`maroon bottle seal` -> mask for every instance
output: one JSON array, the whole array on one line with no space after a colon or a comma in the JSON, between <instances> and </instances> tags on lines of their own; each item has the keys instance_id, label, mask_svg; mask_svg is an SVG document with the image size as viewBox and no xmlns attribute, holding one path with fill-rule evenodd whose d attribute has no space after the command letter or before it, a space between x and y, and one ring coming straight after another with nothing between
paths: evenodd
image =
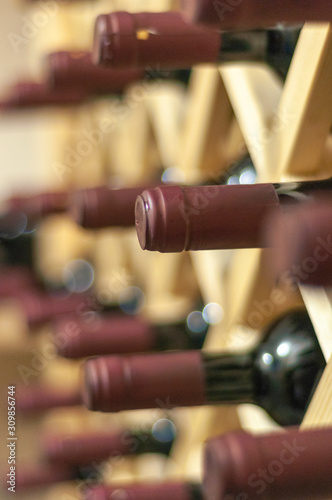
<instances>
[{"instance_id":1,"label":"maroon bottle seal","mask_svg":"<svg viewBox=\"0 0 332 500\"><path fill-rule=\"evenodd\" d=\"M87 432L83 434L64 436L53 434L48 434L43 437L42 444L43 455L49 462L65 464L69 466L83 466L95 462L100 462L107 459L112 456L123 456L131 454L135 438L131 435L129 431L124 432Z\"/></svg>"},{"instance_id":2,"label":"maroon bottle seal","mask_svg":"<svg viewBox=\"0 0 332 500\"><path fill-rule=\"evenodd\" d=\"M332 433L331 429L299 430L295 428L289 428L287 432L253 436L242 431L232 432L219 437L208 440L205 446L203 488L206 498L210 500L222 500L227 497L259 500L278 500L282 498L286 500L324 498L330 498L332 493L332 477L330 473L332 465L331 445Z\"/></svg>"},{"instance_id":3,"label":"maroon bottle seal","mask_svg":"<svg viewBox=\"0 0 332 500\"><path fill-rule=\"evenodd\" d=\"M56 90L71 89L82 89L93 94L106 94L121 93L128 85L141 80L144 76L143 70L132 69L116 70L95 65L92 60L92 54L89 52L57 51L48 55L46 60L47 70L47 78L50 87Z\"/></svg>"},{"instance_id":4,"label":"maroon bottle seal","mask_svg":"<svg viewBox=\"0 0 332 500\"><path fill-rule=\"evenodd\" d=\"M199 250L245 248L261 247L264 243L262 236L263 225L266 217L279 208L279 201L274 188L272 184L259 184L255 185L223 185L190 187L166 186L144 191L137 199L135 210L135 221L138 239L142 248L162 252L180 252L184 250Z\"/></svg>"},{"instance_id":5,"label":"maroon bottle seal","mask_svg":"<svg viewBox=\"0 0 332 500\"><path fill-rule=\"evenodd\" d=\"M167 69L186 68L190 67L201 62L217 62L221 41L221 34L210 28L191 25L185 22L181 15L177 12L155 13L148 12L140 13L121 12L98 16L95 25L93 56L95 63L114 67L141 68L154 67Z\"/></svg>"},{"instance_id":6,"label":"maroon bottle seal","mask_svg":"<svg viewBox=\"0 0 332 500\"><path fill-rule=\"evenodd\" d=\"M18 466L15 480L17 493L27 490L31 488L44 486L67 481L71 481L75 479L75 472L69 468L58 464L50 466L46 465L36 466Z\"/></svg>"},{"instance_id":7,"label":"maroon bottle seal","mask_svg":"<svg viewBox=\"0 0 332 500\"><path fill-rule=\"evenodd\" d=\"M65 89L61 91L54 91L48 88L48 87L45 83L41 83L29 81L24 81L16 84L11 88L9 92L2 100L0 104L0 108L4 111L10 110L49 106L58 106L77 105L85 101L87 97L87 92L84 90L79 91L75 90L69 90Z\"/></svg>"},{"instance_id":8,"label":"maroon bottle seal","mask_svg":"<svg viewBox=\"0 0 332 500\"><path fill-rule=\"evenodd\" d=\"M99 317L92 322L88 322L82 318L74 316L63 317L55 321L54 328L54 342L60 355L71 359L89 356L152 351L155 343L155 337L152 325L142 317L111 314Z\"/></svg>"},{"instance_id":9,"label":"maroon bottle seal","mask_svg":"<svg viewBox=\"0 0 332 500\"><path fill-rule=\"evenodd\" d=\"M71 313L75 313L81 310L82 306L88 302L88 296L83 294L52 294L37 289L33 290L25 290L19 291L16 298L25 315L29 326L37 326L47 322L61 315L66 315Z\"/></svg>"},{"instance_id":10,"label":"maroon bottle seal","mask_svg":"<svg viewBox=\"0 0 332 500\"><path fill-rule=\"evenodd\" d=\"M293 207L285 213L276 214L267 220L266 227L266 244L273 247L271 259L271 266L278 275L281 282L287 280L309 285L324 286L331 286L332 282L332 202L309 202Z\"/></svg>"},{"instance_id":11,"label":"maroon bottle seal","mask_svg":"<svg viewBox=\"0 0 332 500\"><path fill-rule=\"evenodd\" d=\"M55 191L53 192L47 192L30 195L15 195L9 198L8 203L9 207L12 208L23 211L27 216L29 221L38 221L47 215L65 212L67 208L69 197L68 191Z\"/></svg>"},{"instance_id":12,"label":"maroon bottle seal","mask_svg":"<svg viewBox=\"0 0 332 500\"><path fill-rule=\"evenodd\" d=\"M144 187L140 187L121 188L117 189L104 186L100 186L95 188L91 188L74 192L71 197L68 211L75 222L85 228L95 229L107 227L130 227L135 225L135 204L137 196L144 190Z\"/></svg>"},{"instance_id":13,"label":"maroon bottle seal","mask_svg":"<svg viewBox=\"0 0 332 500\"><path fill-rule=\"evenodd\" d=\"M183 352L125 356L109 356L87 359L84 364L84 374L83 399L84 403L90 410L112 412L134 409L165 407L170 408L178 406L189 406L202 405L206 401L205 394L205 381L200 351L189 351Z\"/></svg>"},{"instance_id":14,"label":"maroon bottle seal","mask_svg":"<svg viewBox=\"0 0 332 500\"><path fill-rule=\"evenodd\" d=\"M16 408L18 412L23 413L43 411L55 408L82 405L82 400L80 391L64 391L57 389L50 388L40 384L38 384L31 386L16 386Z\"/></svg>"}]
</instances>

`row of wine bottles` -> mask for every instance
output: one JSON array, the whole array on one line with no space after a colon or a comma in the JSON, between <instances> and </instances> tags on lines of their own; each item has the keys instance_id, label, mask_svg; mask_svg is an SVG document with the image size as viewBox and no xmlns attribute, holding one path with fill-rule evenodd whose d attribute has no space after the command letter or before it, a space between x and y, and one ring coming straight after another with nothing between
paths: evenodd
<instances>
[{"instance_id":1,"label":"row of wine bottles","mask_svg":"<svg viewBox=\"0 0 332 500\"><path fill-rule=\"evenodd\" d=\"M171 494L175 500L221 500L229 496L236 499L238 494L245 498L302 499L327 498L332 494L330 439L331 441L331 429L302 430L291 428L281 433L266 434L255 436L242 431L231 432L221 436L211 438L205 443L204 456L204 471L202 484L170 481L164 482L102 484L98 481L85 487L81 496L82 500L105 500L109 498L122 499L127 494L131 500L144 500L169 499ZM33 487L74 480L89 474L89 467L108 457L117 457L128 454L151 453L169 453L172 441L165 443L159 442L148 433L135 434L131 431L125 431L120 434L99 433L69 438L57 436L48 436L45 442L45 457L49 462L38 468L20 468L16 479L19 492L27 491Z\"/></svg>"},{"instance_id":2,"label":"row of wine bottles","mask_svg":"<svg viewBox=\"0 0 332 500\"><path fill-rule=\"evenodd\" d=\"M331 187L331 178L326 180L247 185L212 184L208 180L205 186L160 185L156 187L140 186L116 189L104 186L71 192L42 193L34 196L12 197L7 204L10 210L0 218L1 234L4 239L20 230L22 217L26 220L23 229L30 228L47 215L66 210L76 222L85 228L94 229L109 227L130 227L135 225L139 242L143 249L162 252L177 252L192 250L259 248L269 247L278 249L277 257L273 263L277 270L289 270L304 267L303 272L294 273L300 282L318 285L330 285L332 279L330 271L331 262L330 224L332 208L328 198ZM243 162L248 167L247 156L237 164L237 170L241 171ZM227 176L220 180L227 183Z\"/></svg>"},{"instance_id":3,"label":"row of wine bottles","mask_svg":"<svg viewBox=\"0 0 332 500\"><path fill-rule=\"evenodd\" d=\"M121 93L130 84L136 81L165 78L178 80L187 83L190 72L183 70L197 64L245 61L266 63L285 80L300 32L300 27L284 28L277 27L252 31L222 33L209 27L196 26L186 22L179 12L147 13L112 12L98 17L96 21L94 41L92 52L72 52L60 51L46 55L44 63L44 79L40 82L26 80L18 82L3 99L1 109L6 110L32 106L78 104L97 95Z\"/></svg>"},{"instance_id":4,"label":"row of wine bottles","mask_svg":"<svg viewBox=\"0 0 332 500\"><path fill-rule=\"evenodd\" d=\"M190 339L183 326L151 326L137 318L118 317L113 320L111 316L95 329L93 324L85 325L70 318L62 320L60 335L64 335L63 326L79 326L72 339L72 327L65 337L63 352L73 356L89 356L83 364L84 378L82 386L73 392L53 392L39 386L17 387L17 410L21 412L34 411L60 406L80 405L84 403L90 410L108 412L148 408L189 406L252 403L263 407L277 423L284 426L300 424L326 364L309 317L304 310L294 310L281 317L263 332L263 341L249 352L231 353L206 352L192 346ZM164 339L165 352L150 353L158 336ZM196 345L204 339L203 335L195 339ZM177 334L182 335L182 346ZM138 338L131 342L136 333Z\"/></svg>"},{"instance_id":5,"label":"row of wine bottles","mask_svg":"<svg viewBox=\"0 0 332 500\"><path fill-rule=\"evenodd\" d=\"M53 393L47 388L29 386L17 391L17 412L51 409L55 407L85 404L90 410L108 412L157 407L162 403L166 409L183 406L253 403L263 407L281 426L300 425L326 364L308 315L303 310L289 312L263 332L263 341L251 351L237 354L200 351L207 327L198 336L191 336L186 325L152 325L142 318L103 313L96 323L87 323L76 317L58 319L54 339L60 354L70 357L101 356L89 358L83 363L84 381L78 391ZM142 248L164 252L203 249L260 247L268 245L264 230L267 218L292 214L293 205L306 198L322 199L331 187L329 180L308 183L243 186L214 185L189 187L177 186L142 186L115 190L105 186L73 193L47 193L30 198L11 199L9 218L18 210L26 213L28 227L49 213L68 210L79 224L88 228L135 225ZM156 14L132 14L121 12L98 17L93 53L54 53L49 58L50 75L42 85L30 83L16 87L3 104L4 108L50 104L75 104L100 94L121 93L126 85L138 79L165 77L159 69L171 70L167 77L183 79L183 73L174 71L200 62L249 61L267 62L285 79L301 28L278 28L221 34L219 30L188 24L178 13ZM329 429L301 432L296 428L278 434L255 437L242 432L208 440L205 449L204 478L202 484L178 483L98 485L85 488L83 495L85 499L142 500L168 499L181 500L220 500L226 498L328 498L332 491ZM117 455L148 453L170 454L175 435L157 439L153 432L137 433L130 429L119 434L111 433L67 437L49 436L44 445L45 458L50 462L44 470L26 470L21 466L16 479L19 488L87 477L91 474L90 464ZM313 11L309 5L288 13L275 7L271 14L261 14L252 27L251 12L234 3L229 10L242 18L244 29L267 27L279 21L302 22L312 18L323 20L326 14L319 6ZM83 296L66 298L62 308L38 294L32 299L22 290L22 303L28 312L29 324L34 325L77 309ZM6 215L3 219L4 237L8 228ZM248 16L247 25L243 20L244 12ZM95 61L108 67L93 66ZM69 322L71 326L70 335L66 334Z\"/></svg>"}]
</instances>

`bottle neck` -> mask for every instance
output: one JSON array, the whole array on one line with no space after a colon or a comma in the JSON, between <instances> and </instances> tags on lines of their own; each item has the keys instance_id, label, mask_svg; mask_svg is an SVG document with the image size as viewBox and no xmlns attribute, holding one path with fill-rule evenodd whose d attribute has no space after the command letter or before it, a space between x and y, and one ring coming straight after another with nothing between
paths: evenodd
<instances>
[{"instance_id":1,"label":"bottle neck","mask_svg":"<svg viewBox=\"0 0 332 500\"><path fill-rule=\"evenodd\" d=\"M253 353L235 355L229 354L218 355L202 353L202 359L206 380L206 399L209 404L227 403L230 404L255 403L255 381L254 374Z\"/></svg>"},{"instance_id":2,"label":"bottle neck","mask_svg":"<svg viewBox=\"0 0 332 500\"><path fill-rule=\"evenodd\" d=\"M139 432L132 432L132 437L135 441L136 445L133 452L135 454L144 454L151 453L160 454L168 456L170 454L174 440L173 436L168 439L163 440L159 440L150 432L145 432L141 431Z\"/></svg>"},{"instance_id":3,"label":"bottle neck","mask_svg":"<svg viewBox=\"0 0 332 500\"><path fill-rule=\"evenodd\" d=\"M327 196L332 189L332 178L328 178L323 180L278 183L273 184L281 205L284 206L291 205L305 201L318 200Z\"/></svg>"},{"instance_id":4,"label":"bottle neck","mask_svg":"<svg viewBox=\"0 0 332 500\"><path fill-rule=\"evenodd\" d=\"M218 58L221 63L241 61L263 62L267 63L275 69L284 80L286 76L293 56L300 31L298 28L290 29L285 29L282 28L278 29L259 30L240 32L225 32L222 36L222 42Z\"/></svg>"}]
</instances>

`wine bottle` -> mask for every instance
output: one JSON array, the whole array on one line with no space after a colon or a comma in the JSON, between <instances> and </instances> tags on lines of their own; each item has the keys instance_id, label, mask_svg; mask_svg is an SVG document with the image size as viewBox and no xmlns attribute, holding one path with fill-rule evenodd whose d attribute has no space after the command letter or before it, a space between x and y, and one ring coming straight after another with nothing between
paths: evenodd
<instances>
[{"instance_id":1,"label":"wine bottle","mask_svg":"<svg viewBox=\"0 0 332 500\"><path fill-rule=\"evenodd\" d=\"M296 28L279 28L264 30L221 33L208 27L191 25L184 20L180 13L174 12L153 13L149 12L139 13L132 13L119 11L98 16L95 26L93 58L96 63L114 68L162 68L167 69L188 68L196 64L207 63L246 61L265 62L273 66L285 77L296 45L300 30Z\"/></svg>"},{"instance_id":2,"label":"wine bottle","mask_svg":"<svg viewBox=\"0 0 332 500\"><path fill-rule=\"evenodd\" d=\"M86 312L89 309L93 310L92 301L87 294L79 293L68 295L68 292L64 292L50 293L40 289L37 288L33 289L27 289L17 290L13 300L18 303L19 308L24 314L27 324L31 327L39 326L53 319L58 316L73 313L79 313L83 308ZM91 303L91 306L86 305Z\"/></svg>"},{"instance_id":3,"label":"wine bottle","mask_svg":"<svg viewBox=\"0 0 332 500\"><path fill-rule=\"evenodd\" d=\"M80 472L62 465L54 465L50 466L45 464L41 465L28 465L20 464L20 465L15 472L15 481L13 481L15 486L15 492L19 493L26 493L31 489L37 488L61 482L72 481L80 478Z\"/></svg>"},{"instance_id":4,"label":"wine bottle","mask_svg":"<svg viewBox=\"0 0 332 500\"><path fill-rule=\"evenodd\" d=\"M37 285L37 281L36 277L30 268L26 266L13 266L1 265L0 268L0 298L13 296L18 292L16 291L26 289L28 290Z\"/></svg>"},{"instance_id":5,"label":"wine bottle","mask_svg":"<svg viewBox=\"0 0 332 500\"><path fill-rule=\"evenodd\" d=\"M331 233L332 205L330 201L308 203L297 206L287 213L280 213L268 219L266 223L266 235L267 245L273 247L271 258L271 265L273 272L277 272L280 281L292 281L308 285L323 286L332 286L332 248Z\"/></svg>"},{"instance_id":6,"label":"wine bottle","mask_svg":"<svg viewBox=\"0 0 332 500\"><path fill-rule=\"evenodd\" d=\"M161 404L170 407L215 404L229 404L254 403L264 408L276 422L282 425L296 425L301 422L315 387L325 367L325 361L309 318L305 311L293 311L278 319L264 334L264 341L252 352L235 355L196 351L125 356L109 356L87 359L84 365L85 381L83 389L83 400L88 409L107 412L156 407Z\"/></svg>"},{"instance_id":7,"label":"wine bottle","mask_svg":"<svg viewBox=\"0 0 332 500\"><path fill-rule=\"evenodd\" d=\"M331 473L332 461L330 445L332 437L332 428L309 430L289 429L285 432L259 435L252 435L243 431L231 432L219 437L208 440L205 445L204 456L204 469L203 488L205 500L222 500L229 498L272 500L322 499L331 498L332 492L332 478Z\"/></svg>"},{"instance_id":8,"label":"wine bottle","mask_svg":"<svg viewBox=\"0 0 332 500\"><path fill-rule=\"evenodd\" d=\"M77 406L82 404L82 398L79 390L67 390L55 389L44 384L38 383L39 384L23 385L16 385L16 412L27 414L44 411L55 408Z\"/></svg>"},{"instance_id":9,"label":"wine bottle","mask_svg":"<svg viewBox=\"0 0 332 500\"><path fill-rule=\"evenodd\" d=\"M96 95L121 93L130 84L142 80L145 74L143 70L137 69L114 70L93 64L92 59L92 54L89 52L60 51L48 54L45 63L47 76L47 80L49 87L56 90L67 89L82 89Z\"/></svg>"},{"instance_id":10,"label":"wine bottle","mask_svg":"<svg viewBox=\"0 0 332 500\"><path fill-rule=\"evenodd\" d=\"M124 499L137 500L203 500L202 492L200 485L192 483L169 482L165 483L156 483L151 482L147 483L117 484L111 486L105 485L90 487L84 490L83 495L83 500L122 500Z\"/></svg>"},{"instance_id":11,"label":"wine bottle","mask_svg":"<svg viewBox=\"0 0 332 500\"><path fill-rule=\"evenodd\" d=\"M134 213L136 198L145 188L141 186L115 189L105 186L98 187L74 191L71 195L68 208L68 213L77 224L85 228L94 229L116 226L123 227L135 226L135 217Z\"/></svg>"},{"instance_id":12,"label":"wine bottle","mask_svg":"<svg viewBox=\"0 0 332 500\"><path fill-rule=\"evenodd\" d=\"M151 431L145 431L125 430L117 432L85 432L84 434L70 435L63 436L54 434L49 434L43 437L42 442L42 452L43 456L49 463L66 465L67 466L85 466L94 463L99 463L111 457L117 456L138 455L150 453L156 454L169 455L174 441L175 436L169 424L161 439L155 436Z\"/></svg>"},{"instance_id":13,"label":"wine bottle","mask_svg":"<svg viewBox=\"0 0 332 500\"><path fill-rule=\"evenodd\" d=\"M22 212L26 216L28 225L29 227L33 227L37 223L44 217L48 215L65 212L67 208L69 197L69 193L68 189L63 191L48 191L27 195L23 195L15 194L8 199L6 203L10 210L17 210Z\"/></svg>"},{"instance_id":14,"label":"wine bottle","mask_svg":"<svg viewBox=\"0 0 332 500\"><path fill-rule=\"evenodd\" d=\"M89 356L153 351L172 350L200 349L203 345L208 326L202 317L202 324L193 331L187 321L165 324L153 324L143 317L137 315L133 316L113 313L98 316L92 321L87 322L84 318L77 316L64 317L55 320L53 328L54 343L57 348L58 354L64 357L74 359Z\"/></svg>"},{"instance_id":15,"label":"wine bottle","mask_svg":"<svg viewBox=\"0 0 332 500\"><path fill-rule=\"evenodd\" d=\"M129 227L135 225L135 205L137 197L145 190L161 185L161 181L155 180L145 185L121 188L113 188L106 185L80 190L73 191L70 196L68 206L68 213L77 224L85 228L92 229L97 229L116 226L123 227ZM239 182L239 178L245 173L251 177L250 183L256 174L255 169L249 156L247 154L238 161L226 172L216 179L207 179L204 184L208 185L226 183L230 181Z\"/></svg>"},{"instance_id":16,"label":"wine bottle","mask_svg":"<svg viewBox=\"0 0 332 500\"><path fill-rule=\"evenodd\" d=\"M216 0L181 0L181 7L183 15L188 21L207 24L216 26L223 30L253 29L277 25L281 23L291 25L302 24L305 22L329 22L332 16L332 5L323 0L319 0L314 3L309 0L301 0L301 2L295 2L291 0L282 2L276 2L272 0L235 0L230 1Z\"/></svg>"},{"instance_id":17,"label":"wine bottle","mask_svg":"<svg viewBox=\"0 0 332 500\"><path fill-rule=\"evenodd\" d=\"M0 103L0 110L5 112L7 111L34 108L47 106L68 106L81 104L83 102L87 99L88 95L87 91L83 90L70 90L65 89L60 91L52 91L45 82L38 82L26 80L19 82L12 86L10 90L3 98Z\"/></svg>"},{"instance_id":18,"label":"wine bottle","mask_svg":"<svg viewBox=\"0 0 332 500\"><path fill-rule=\"evenodd\" d=\"M332 178L325 180L281 183L271 184L201 186L197 187L162 186L144 191L137 199L135 209L135 220L138 238L142 249L155 250L162 252L179 252L186 250L227 249L265 247L266 243L264 232L266 218L274 213L287 210L296 203L312 199L318 200L326 196L332 187Z\"/></svg>"}]
</instances>

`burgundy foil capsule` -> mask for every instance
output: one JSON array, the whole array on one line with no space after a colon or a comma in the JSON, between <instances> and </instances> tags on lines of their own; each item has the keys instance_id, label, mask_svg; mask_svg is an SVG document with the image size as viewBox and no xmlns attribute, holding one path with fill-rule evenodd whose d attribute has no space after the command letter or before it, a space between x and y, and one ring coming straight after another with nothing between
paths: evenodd
<instances>
[{"instance_id":1,"label":"burgundy foil capsule","mask_svg":"<svg viewBox=\"0 0 332 500\"><path fill-rule=\"evenodd\" d=\"M123 227L135 226L135 204L137 196L144 190L144 187L136 187L115 189L104 186L87 189L74 192L71 198L69 208L69 212L75 222L85 228L95 229L114 226Z\"/></svg>"},{"instance_id":2,"label":"burgundy foil capsule","mask_svg":"<svg viewBox=\"0 0 332 500\"><path fill-rule=\"evenodd\" d=\"M29 221L38 221L45 216L51 214L64 212L67 208L69 197L69 193L66 191L55 191L53 192L47 192L23 196L12 196L8 201L9 207L20 210L26 214Z\"/></svg>"},{"instance_id":3,"label":"burgundy foil capsule","mask_svg":"<svg viewBox=\"0 0 332 500\"><path fill-rule=\"evenodd\" d=\"M43 455L49 462L65 464L72 466L83 466L91 463L103 461L112 456L123 456L131 454L135 443L134 438L129 431L108 433L104 432L94 433L85 433L81 435L73 435L64 437L55 435L46 435L42 441Z\"/></svg>"},{"instance_id":4,"label":"burgundy foil capsule","mask_svg":"<svg viewBox=\"0 0 332 500\"><path fill-rule=\"evenodd\" d=\"M4 297L15 296L19 291L32 289L36 286L37 282L36 278L31 270L22 266L0 266L0 297Z\"/></svg>"},{"instance_id":5,"label":"burgundy foil capsule","mask_svg":"<svg viewBox=\"0 0 332 500\"><path fill-rule=\"evenodd\" d=\"M0 107L3 111L15 109L21 109L34 107L55 106L77 105L83 102L87 97L86 91L69 90L65 89L62 91L53 91L44 83L40 83L29 81L18 83L12 87L10 91L2 100L0 104Z\"/></svg>"},{"instance_id":6,"label":"burgundy foil capsule","mask_svg":"<svg viewBox=\"0 0 332 500\"><path fill-rule=\"evenodd\" d=\"M246 30L257 28L264 28L274 26L280 24L292 25L301 24L305 22L330 22L332 15L332 4L323 0L317 0L313 3L312 0L284 0L280 1L270 0L230 0L227 2L215 0L181 0L181 8L185 19L195 23L201 23L215 26L223 30L239 29Z\"/></svg>"},{"instance_id":7,"label":"burgundy foil capsule","mask_svg":"<svg viewBox=\"0 0 332 500\"><path fill-rule=\"evenodd\" d=\"M332 202L318 203L310 202L293 208L287 212L276 215L267 220L266 229L266 236L267 244L274 247L270 265L279 273L281 281L293 278L296 281L303 284L321 286L331 286L332 282Z\"/></svg>"},{"instance_id":8,"label":"burgundy foil capsule","mask_svg":"<svg viewBox=\"0 0 332 500\"><path fill-rule=\"evenodd\" d=\"M110 314L96 319L92 322L85 321L84 318L74 317L64 317L56 321L54 327L54 341L60 355L69 358L78 358L88 356L149 351L153 349L155 342L155 337L152 325L144 318L121 315Z\"/></svg>"},{"instance_id":9,"label":"burgundy foil capsule","mask_svg":"<svg viewBox=\"0 0 332 500\"><path fill-rule=\"evenodd\" d=\"M181 15L177 12L155 13L146 12L142 13L131 13L122 11L98 16L95 25L93 59L96 64L108 65L114 67L125 67L140 68L155 67L167 69L186 68L190 67L201 62L215 62L218 58L218 54L221 42L221 34L208 28L191 25L185 22Z\"/></svg>"},{"instance_id":10,"label":"burgundy foil capsule","mask_svg":"<svg viewBox=\"0 0 332 500\"><path fill-rule=\"evenodd\" d=\"M272 184L259 184L255 185L219 185L194 187L164 186L144 191L136 200L135 217L138 239L142 249L155 250L162 252L180 252L184 250L197 250L220 249L247 248L260 247L264 245L262 234L263 225L266 217L279 208L279 202L275 189Z\"/></svg>"},{"instance_id":11,"label":"burgundy foil capsule","mask_svg":"<svg viewBox=\"0 0 332 500\"><path fill-rule=\"evenodd\" d=\"M199 486L184 483L170 482L168 483L157 483L127 484L112 486L100 486L84 489L84 500L168 500L199 500L202 498L199 492Z\"/></svg>"},{"instance_id":12,"label":"burgundy foil capsule","mask_svg":"<svg viewBox=\"0 0 332 500\"><path fill-rule=\"evenodd\" d=\"M144 76L144 72L141 70L124 69L126 70L114 70L100 66L96 66L92 61L92 55L88 52L79 52L59 51L48 55L46 60L48 75L48 80L50 87L58 90L65 89L82 89L88 91L93 94L104 94L121 93L128 85L141 80Z\"/></svg>"},{"instance_id":13,"label":"burgundy foil capsule","mask_svg":"<svg viewBox=\"0 0 332 500\"><path fill-rule=\"evenodd\" d=\"M36 385L32 386L16 386L16 408L19 413L37 412L60 407L65 407L81 405L82 401L81 395L79 391L63 391L59 389L58 390L40 385Z\"/></svg>"},{"instance_id":14,"label":"burgundy foil capsule","mask_svg":"<svg viewBox=\"0 0 332 500\"><path fill-rule=\"evenodd\" d=\"M108 356L88 359L84 365L84 371L85 379L83 389L83 402L90 410L110 412L115 412L125 410L163 407L190 406L201 405L205 403L205 380L200 351L183 352L126 356Z\"/></svg>"},{"instance_id":15,"label":"burgundy foil capsule","mask_svg":"<svg viewBox=\"0 0 332 500\"><path fill-rule=\"evenodd\" d=\"M332 429L300 430L290 428L286 433L276 433L265 435L251 435L242 431L230 433L217 438L210 439L205 446L203 490L206 500L222 500L226 498L239 498L257 500L277 500L320 499L331 498L332 492L332 456L331 451Z\"/></svg>"},{"instance_id":16,"label":"burgundy foil capsule","mask_svg":"<svg viewBox=\"0 0 332 500\"><path fill-rule=\"evenodd\" d=\"M34 487L39 487L61 482L70 481L75 479L75 475L74 471L66 467L58 465L47 466L45 465L32 467L28 466L24 467L20 465L17 468L15 479L15 483L17 493L27 490Z\"/></svg>"},{"instance_id":17,"label":"burgundy foil capsule","mask_svg":"<svg viewBox=\"0 0 332 500\"><path fill-rule=\"evenodd\" d=\"M88 297L80 293L70 295L64 294L50 294L36 290L37 291L23 291L18 296L17 298L26 316L27 321L30 326L37 326L49 321L58 316L74 313L82 310L82 307L87 309Z\"/></svg>"}]
</instances>

